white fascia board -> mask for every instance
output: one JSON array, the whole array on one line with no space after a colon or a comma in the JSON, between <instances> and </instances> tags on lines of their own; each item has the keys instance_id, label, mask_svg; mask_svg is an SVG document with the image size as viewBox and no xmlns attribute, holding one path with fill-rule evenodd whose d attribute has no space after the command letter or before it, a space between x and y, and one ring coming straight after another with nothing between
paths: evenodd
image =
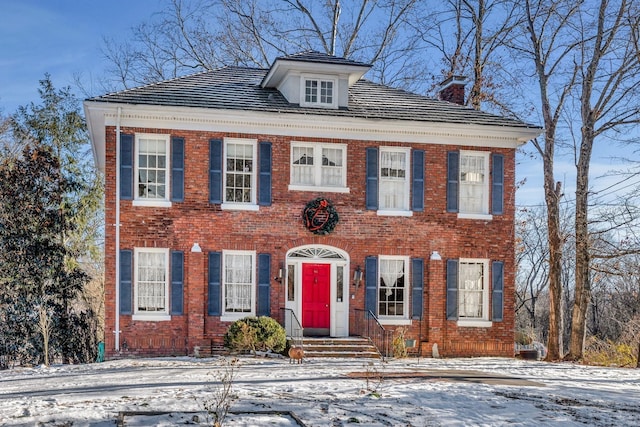
<instances>
[{"instance_id":1,"label":"white fascia board","mask_svg":"<svg viewBox=\"0 0 640 427\"><path fill-rule=\"evenodd\" d=\"M100 149L104 157L104 126L116 126L117 108L122 107L120 124L124 127L133 127L218 132L249 133L279 135L301 138L311 137L326 138L328 134L337 139L351 139L367 141L419 143L428 144L444 144L473 147L516 148L539 135L543 129L499 126L489 126L401 120L371 119L324 115L285 113L237 110L226 110L184 107L173 107L85 102L85 110L92 129L91 136L94 149Z\"/></svg>"},{"instance_id":2,"label":"white fascia board","mask_svg":"<svg viewBox=\"0 0 640 427\"><path fill-rule=\"evenodd\" d=\"M115 111L117 115L117 106L113 107L107 104L88 101L84 101L83 104L88 131L92 147L95 165L98 170L104 172L105 164L105 144L106 140L105 119L105 114Z\"/></svg>"}]
</instances>

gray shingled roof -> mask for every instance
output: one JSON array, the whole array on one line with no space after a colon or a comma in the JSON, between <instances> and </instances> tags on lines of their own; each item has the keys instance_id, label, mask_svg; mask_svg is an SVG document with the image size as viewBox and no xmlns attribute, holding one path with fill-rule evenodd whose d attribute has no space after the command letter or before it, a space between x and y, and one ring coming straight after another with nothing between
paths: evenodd
<instances>
[{"instance_id":1,"label":"gray shingled roof","mask_svg":"<svg viewBox=\"0 0 640 427\"><path fill-rule=\"evenodd\" d=\"M276 58L276 61L281 60L295 61L333 64L354 66L371 67L371 65L347 59L311 50Z\"/></svg>"},{"instance_id":2,"label":"gray shingled roof","mask_svg":"<svg viewBox=\"0 0 640 427\"><path fill-rule=\"evenodd\" d=\"M277 89L269 88L261 88L260 83L269 70L240 67L225 67L220 69L191 75L88 99L90 101L124 104L191 107L215 109L222 109L303 114L322 116L336 116L360 118L386 119L469 124L523 128L540 128L520 121L479 111L452 103L438 100L361 79L349 89L349 108L325 109L303 107L288 102ZM309 57L300 60L309 61Z\"/></svg>"}]
</instances>

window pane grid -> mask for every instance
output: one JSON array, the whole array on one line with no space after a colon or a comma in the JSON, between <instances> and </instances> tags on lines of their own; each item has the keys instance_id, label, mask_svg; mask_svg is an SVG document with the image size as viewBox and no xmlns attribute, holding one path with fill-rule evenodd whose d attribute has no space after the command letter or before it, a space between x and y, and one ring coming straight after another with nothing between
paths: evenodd
<instances>
[{"instance_id":1,"label":"window pane grid","mask_svg":"<svg viewBox=\"0 0 640 427\"><path fill-rule=\"evenodd\" d=\"M138 257L137 299L137 310L141 311L150 312L165 311L166 293L166 257L164 253L146 252L139 252Z\"/></svg>"},{"instance_id":2,"label":"window pane grid","mask_svg":"<svg viewBox=\"0 0 640 427\"><path fill-rule=\"evenodd\" d=\"M333 82L329 81L322 81L321 84L320 101L321 103L330 104L334 101L332 101L333 97L332 98L333 90Z\"/></svg>"},{"instance_id":3,"label":"window pane grid","mask_svg":"<svg viewBox=\"0 0 640 427\"><path fill-rule=\"evenodd\" d=\"M404 260L388 260L382 259L380 262L379 295L378 316L404 316L405 300L405 264Z\"/></svg>"},{"instance_id":4,"label":"window pane grid","mask_svg":"<svg viewBox=\"0 0 640 427\"><path fill-rule=\"evenodd\" d=\"M225 258L225 311L235 313L246 313L251 312L252 304L253 276L252 272L253 264L251 255L237 254L227 254Z\"/></svg>"},{"instance_id":5,"label":"window pane grid","mask_svg":"<svg viewBox=\"0 0 640 427\"><path fill-rule=\"evenodd\" d=\"M380 161L380 209L405 209L407 205L406 183L407 155L405 152L400 152L382 151Z\"/></svg>"},{"instance_id":6,"label":"window pane grid","mask_svg":"<svg viewBox=\"0 0 640 427\"><path fill-rule=\"evenodd\" d=\"M301 185L314 185L314 156L312 147L293 147L292 150L293 154L292 177L293 183Z\"/></svg>"},{"instance_id":7,"label":"window pane grid","mask_svg":"<svg viewBox=\"0 0 640 427\"><path fill-rule=\"evenodd\" d=\"M334 82L332 81L306 79L305 82L304 96L305 94L305 102L311 104L326 104L330 105L333 104L333 96Z\"/></svg>"},{"instance_id":8,"label":"window pane grid","mask_svg":"<svg viewBox=\"0 0 640 427\"><path fill-rule=\"evenodd\" d=\"M305 85L305 101L309 103L317 103L318 82L313 80L306 80Z\"/></svg>"},{"instance_id":9,"label":"window pane grid","mask_svg":"<svg viewBox=\"0 0 640 427\"><path fill-rule=\"evenodd\" d=\"M252 191L253 157L253 145L249 144L239 144L229 143L226 147L227 151L226 158L227 167L226 174L226 179L225 202L252 203Z\"/></svg>"},{"instance_id":10,"label":"window pane grid","mask_svg":"<svg viewBox=\"0 0 640 427\"><path fill-rule=\"evenodd\" d=\"M141 138L138 142L139 146L138 153L138 197L145 199L166 199L166 166L167 164L166 141L157 139L145 139Z\"/></svg>"},{"instance_id":11,"label":"window pane grid","mask_svg":"<svg viewBox=\"0 0 640 427\"><path fill-rule=\"evenodd\" d=\"M334 187L341 187L345 186L344 147L337 148L319 145L313 146L304 146L292 145L291 184L296 185Z\"/></svg>"},{"instance_id":12,"label":"window pane grid","mask_svg":"<svg viewBox=\"0 0 640 427\"><path fill-rule=\"evenodd\" d=\"M485 213L485 181L486 177L485 166L485 156L479 155L464 154L460 156L460 211L467 213Z\"/></svg>"},{"instance_id":13,"label":"window pane grid","mask_svg":"<svg viewBox=\"0 0 640 427\"><path fill-rule=\"evenodd\" d=\"M459 270L459 316L462 318L483 318L484 292L484 263L460 263Z\"/></svg>"},{"instance_id":14,"label":"window pane grid","mask_svg":"<svg viewBox=\"0 0 640 427\"><path fill-rule=\"evenodd\" d=\"M322 148L322 155L321 178L321 185L326 186L342 186L343 169L342 160L342 149Z\"/></svg>"}]
</instances>

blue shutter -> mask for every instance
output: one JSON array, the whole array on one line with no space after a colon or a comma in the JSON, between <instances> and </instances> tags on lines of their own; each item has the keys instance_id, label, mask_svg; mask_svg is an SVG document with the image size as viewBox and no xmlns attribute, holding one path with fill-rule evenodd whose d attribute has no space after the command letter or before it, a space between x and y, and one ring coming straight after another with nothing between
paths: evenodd
<instances>
[{"instance_id":1,"label":"blue shutter","mask_svg":"<svg viewBox=\"0 0 640 427\"><path fill-rule=\"evenodd\" d=\"M223 185L222 176L222 140L216 139L210 140L209 185L209 199L210 203L215 203L219 204L222 203L222 183Z\"/></svg>"},{"instance_id":2,"label":"blue shutter","mask_svg":"<svg viewBox=\"0 0 640 427\"><path fill-rule=\"evenodd\" d=\"M448 152L447 159L447 212L458 212L458 208L459 164L459 154L456 150L452 152Z\"/></svg>"},{"instance_id":3,"label":"blue shutter","mask_svg":"<svg viewBox=\"0 0 640 427\"><path fill-rule=\"evenodd\" d=\"M377 263L378 261L376 256L370 256L365 258L365 309L372 312L374 315L377 314L377 292L378 284Z\"/></svg>"},{"instance_id":4,"label":"blue shutter","mask_svg":"<svg viewBox=\"0 0 640 427\"><path fill-rule=\"evenodd\" d=\"M222 260L222 252L209 252L208 279L208 315L215 316L221 316L221 282Z\"/></svg>"},{"instance_id":5,"label":"blue shutter","mask_svg":"<svg viewBox=\"0 0 640 427\"><path fill-rule=\"evenodd\" d=\"M412 154L412 211L424 211L424 176L425 172L424 159L424 150L414 150Z\"/></svg>"},{"instance_id":6,"label":"blue shutter","mask_svg":"<svg viewBox=\"0 0 640 427\"><path fill-rule=\"evenodd\" d=\"M498 215L503 214L504 204L504 156L499 154L493 154L492 157L492 208L492 214Z\"/></svg>"},{"instance_id":7,"label":"blue shutter","mask_svg":"<svg viewBox=\"0 0 640 427\"><path fill-rule=\"evenodd\" d=\"M134 136L129 134L120 134L120 199L125 200L132 200L134 196L133 187L134 187L133 170L134 148Z\"/></svg>"},{"instance_id":8,"label":"blue shutter","mask_svg":"<svg viewBox=\"0 0 640 427\"><path fill-rule=\"evenodd\" d=\"M457 320L458 316L458 261L454 259L447 260L446 283L446 316L447 320Z\"/></svg>"},{"instance_id":9,"label":"blue shutter","mask_svg":"<svg viewBox=\"0 0 640 427\"><path fill-rule=\"evenodd\" d=\"M412 259L411 273L412 271L412 319L423 319L423 309L424 269L424 260L420 258Z\"/></svg>"},{"instance_id":10,"label":"blue shutter","mask_svg":"<svg viewBox=\"0 0 640 427\"><path fill-rule=\"evenodd\" d=\"M257 304L257 310L256 312L258 316L270 316L270 282L271 284L270 275L271 269L270 271L271 258L270 254L258 254L258 281Z\"/></svg>"},{"instance_id":11,"label":"blue shutter","mask_svg":"<svg viewBox=\"0 0 640 427\"><path fill-rule=\"evenodd\" d=\"M378 210L378 149L374 147L366 148L366 209L374 210Z\"/></svg>"},{"instance_id":12,"label":"blue shutter","mask_svg":"<svg viewBox=\"0 0 640 427\"><path fill-rule=\"evenodd\" d=\"M269 206L272 202L272 142L264 141L259 143L259 157L260 155L259 164L259 184L258 205Z\"/></svg>"},{"instance_id":13,"label":"blue shutter","mask_svg":"<svg viewBox=\"0 0 640 427\"><path fill-rule=\"evenodd\" d=\"M133 265L133 252L130 250L120 250L120 284L119 282L120 290L120 315L127 315L132 314L132 287Z\"/></svg>"},{"instance_id":14,"label":"blue shutter","mask_svg":"<svg viewBox=\"0 0 640 427\"><path fill-rule=\"evenodd\" d=\"M504 275L504 266L503 262L497 261L492 262L492 320L498 322L503 321L503 308L504 304L503 299Z\"/></svg>"},{"instance_id":15,"label":"blue shutter","mask_svg":"<svg viewBox=\"0 0 640 427\"><path fill-rule=\"evenodd\" d=\"M182 251L171 251L171 304L170 315L183 315L183 307L184 261L184 255Z\"/></svg>"},{"instance_id":16,"label":"blue shutter","mask_svg":"<svg viewBox=\"0 0 640 427\"><path fill-rule=\"evenodd\" d=\"M171 201L178 202L184 201L184 169L185 147L184 138L174 137L171 141Z\"/></svg>"}]
</instances>

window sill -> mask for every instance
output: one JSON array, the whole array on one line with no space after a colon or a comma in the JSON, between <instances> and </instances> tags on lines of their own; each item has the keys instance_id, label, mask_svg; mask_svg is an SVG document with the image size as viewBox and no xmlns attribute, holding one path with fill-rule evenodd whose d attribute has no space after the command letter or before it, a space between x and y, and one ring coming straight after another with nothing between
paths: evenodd
<instances>
[{"instance_id":1,"label":"window sill","mask_svg":"<svg viewBox=\"0 0 640 427\"><path fill-rule=\"evenodd\" d=\"M167 321L171 320L171 316L167 314L135 314L131 317L133 321L151 321L155 322L160 321Z\"/></svg>"},{"instance_id":2,"label":"window sill","mask_svg":"<svg viewBox=\"0 0 640 427\"><path fill-rule=\"evenodd\" d=\"M230 313L224 314L220 317L220 321L225 322L234 322L248 316L255 316L255 314L246 312L244 313Z\"/></svg>"},{"instance_id":3,"label":"window sill","mask_svg":"<svg viewBox=\"0 0 640 427\"><path fill-rule=\"evenodd\" d=\"M459 327L478 327L487 328L492 326L492 321L484 320L458 320L457 325Z\"/></svg>"},{"instance_id":4,"label":"window sill","mask_svg":"<svg viewBox=\"0 0 640 427\"><path fill-rule=\"evenodd\" d=\"M377 215L380 216L395 216L408 217L412 217L413 215L413 211L395 210L377 210Z\"/></svg>"},{"instance_id":5,"label":"window sill","mask_svg":"<svg viewBox=\"0 0 640 427\"><path fill-rule=\"evenodd\" d=\"M148 207L164 207L169 208L172 206L172 202L165 200L133 200L133 206Z\"/></svg>"},{"instance_id":6,"label":"window sill","mask_svg":"<svg viewBox=\"0 0 640 427\"><path fill-rule=\"evenodd\" d=\"M290 191L309 191L322 192L345 193L350 193L350 187L338 187L316 186L307 185L309 186L289 184L288 189Z\"/></svg>"},{"instance_id":7,"label":"window sill","mask_svg":"<svg viewBox=\"0 0 640 427\"><path fill-rule=\"evenodd\" d=\"M411 319L401 318L396 319L390 318L378 318L379 323L382 325L411 325Z\"/></svg>"},{"instance_id":8,"label":"window sill","mask_svg":"<svg viewBox=\"0 0 640 427\"><path fill-rule=\"evenodd\" d=\"M490 221L493 219L493 215L489 214L476 214L458 213L458 219L464 219L481 220Z\"/></svg>"},{"instance_id":9,"label":"window sill","mask_svg":"<svg viewBox=\"0 0 640 427\"><path fill-rule=\"evenodd\" d=\"M311 102L307 102L303 100L301 100L300 105L302 107L310 108L327 109L338 109L338 107L337 102L331 103L323 103L317 102L315 103Z\"/></svg>"},{"instance_id":10,"label":"window sill","mask_svg":"<svg viewBox=\"0 0 640 427\"><path fill-rule=\"evenodd\" d=\"M258 211L259 209L259 205L255 204L248 204L250 203L245 204L237 203L224 203L220 206L222 210L227 210L250 211Z\"/></svg>"}]
</instances>

